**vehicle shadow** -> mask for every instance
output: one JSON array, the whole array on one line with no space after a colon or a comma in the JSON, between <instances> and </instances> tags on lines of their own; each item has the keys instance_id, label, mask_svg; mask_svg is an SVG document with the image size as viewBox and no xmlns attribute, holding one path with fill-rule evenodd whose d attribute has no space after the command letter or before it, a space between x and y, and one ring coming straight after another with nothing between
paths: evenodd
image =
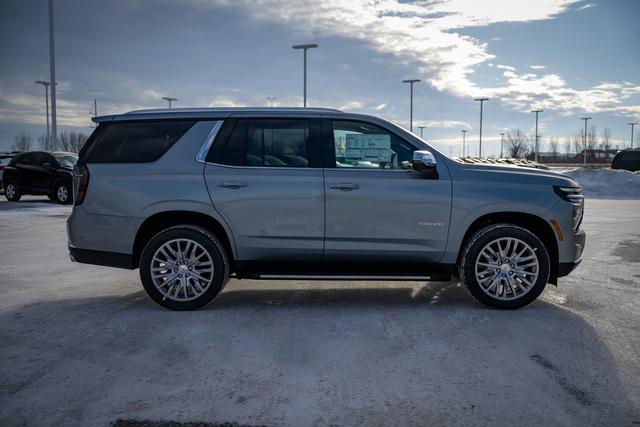
<instances>
[{"instance_id":1,"label":"vehicle shadow","mask_svg":"<svg viewBox=\"0 0 640 427\"><path fill-rule=\"evenodd\" d=\"M459 282L341 288L338 284L322 282L312 289L302 289L300 283L277 283L278 289L242 288L238 282L231 284L208 309L191 312L174 312L160 308L140 290L126 295L52 300L0 311L0 359L0 424L36 423L40 419L52 424L105 424L120 419L232 422L270 425L381 424L420 425L425 423L492 424L606 424L625 425L640 420L631 378L621 378L619 366L599 334L581 316L562 307L540 300L518 311L494 311L476 304Z\"/></svg>"}]
</instances>

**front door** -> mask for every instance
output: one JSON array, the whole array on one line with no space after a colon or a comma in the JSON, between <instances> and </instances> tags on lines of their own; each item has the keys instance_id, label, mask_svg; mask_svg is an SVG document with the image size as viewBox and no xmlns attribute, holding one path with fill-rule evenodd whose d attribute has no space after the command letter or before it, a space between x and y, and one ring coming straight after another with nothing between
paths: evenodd
<instances>
[{"instance_id":1,"label":"front door","mask_svg":"<svg viewBox=\"0 0 640 427\"><path fill-rule=\"evenodd\" d=\"M319 136L320 119L298 118L285 119L265 118L233 118L226 121L207 158L205 177L213 205L229 225L234 237L239 262L261 263L275 271L279 262L301 261L301 266L307 263L319 264L322 258L324 231L324 200L323 171L321 167L321 142Z\"/></svg>"},{"instance_id":2,"label":"front door","mask_svg":"<svg viewBox=\"0 0 640 427\"><path fill-rule=\"evenodd\" d=\"M363 268L371 274L382 273L425 273L429 271L429 264L438 262L445 251L451 206L451 182L445 167L437 178L426 178L413 170L411 160L416 147L393 133L376 125L361 121L329 120L325 123L325 144L330 145L324 154L328 158L325 170L326 215L326 229L324 261L328 269L339 267L356 271L363 275Z\"/></svg>"}]
</instances>

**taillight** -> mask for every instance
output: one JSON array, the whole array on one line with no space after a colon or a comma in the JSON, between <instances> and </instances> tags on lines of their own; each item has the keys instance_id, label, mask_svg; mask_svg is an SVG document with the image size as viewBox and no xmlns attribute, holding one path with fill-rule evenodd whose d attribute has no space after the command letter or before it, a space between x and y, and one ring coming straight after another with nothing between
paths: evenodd
<instances>
[{"instance_id":1,"label":"taillight","mask_svg":"<svg viewBox=\"0 0 640 427\"><path fill-rule=\"evenodd\" d=\"M80 205L83 201L86 195L88 187L90 175L87 166L84 164L77 164L74 168L73 172L74 174L73 180L74 188L74 205Z\"/></svg>"}]
</instances>

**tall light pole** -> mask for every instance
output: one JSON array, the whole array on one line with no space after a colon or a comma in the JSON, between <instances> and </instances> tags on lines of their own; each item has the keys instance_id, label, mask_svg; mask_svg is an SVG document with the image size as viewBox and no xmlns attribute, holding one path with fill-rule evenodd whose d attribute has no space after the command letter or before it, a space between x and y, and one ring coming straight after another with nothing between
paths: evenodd
<instances>
[{"instance_id":1,"label":"tall light pole","mask_svg":"<svg viewBox=\"0 0 640 427\"><path fill-rule=\"evenodd\" d=\"M540 109L536 110L532 110L531 112L535 113L536 118L535 121L535 132L534 153L534 160L537 164L538 160L539 145L538 142L538 116L540 112L544 111Z\"/></svg>"},{"instance_id":2,"label":"tall light pole","mask_svg":"<svg viewBox=\"0 0 640 427\"><path fill-rule=\"evenodd\" d=\"M54 17L53 0L48 0L49 35L50 72L51 98L51 122L52 138L50 142L54 148L57 144L57 126L56 103L56 84L57 86L55 75L55 55L54 32Z\"/></svg>"},{"instance_id":3,"label":"tall light pole","mask_svg":"<svg viewBox=\"0 0 640 427\"><path fill-rule=\"evenodd\" d=\"M504 133L500 133L501 137L501 145L500 154L500 158L503 158L503 153L504 139L505 133L503 132Z\"/></svg>"},{"instance_id":4,"label":"tall light pole","mask_svg":"<svg viewBox=\"0 0 640 427\"><path fill-rule=\"evenodd\" d=\"M93 117L97 117L98 114L97 109L97 99L94 99L93 108L93 110L89 112ZM95 124L90 127L97 127L97 123L95 123Z\"/></svg>"},{"instance_id":5,"label":"tall light pole","mask_svg":"<svg viewBox=\"0 0 640 427\"><path fill-rule=\"evenodd\" d=\"M162 97L162 99L168 102L169 108L170 110L172 107L172 102L179 100L177 98L169 97Z\"/></svg>"},{"instance_id":6,"label":"tall light pole","mask_svg":"<svg viewBox=\"0 0 640 427\"><path fill-rule=\"evenodd\" d=\"M479 98L475 98L475 101L479 101L480 103L480 118L479 139L479 157L482 157L482 137L483 115L483 104L484 102L489 100L489 98L483 97Z\"/></svg>"},{"instance_id":7,"label":"tall light pole","mask_svg":"<svg viewBox=\"0 0 640 427\"><path fill-rule=\"evenodd\" d=\"M638 124L638 122L632 122L627 124L631 126L631 147L629 148L633 149L634 137L634 126Z\"/></svg>"},{"instance_id":8,"label":"tall light pole","mask_svg":"<svg viewBox=\"0 0 640 427\"><path fill-rule=\"evenodd\" d=\"M410 85L410 131L412 132L413 111L413 85L416 83L422 81L419 79L408 79L401 82L405 83L409 83Z\"/></svg>"},{"instance_id":9,"label":"tall light pole","mask_svg":"<svg viewBox=\"0 0 640 427\"><path fill-rule=\"evenodd\" d=\"M465 152L466 136L466 132L468 131L463 129L461 132L462 132L463 140L463 146L462 144L463 149L463 153L462 157L465 158L466 154Z\"/></svg>"},{"instance_id":10,"label":"tall light pole","mask_svg":"<svg viewBox=\"0 0 640 427\"><path fill-rule=\"evenodd\" d=\"M272 107L273 107L273 102L278 98L276 97L266 97L266 98L269 102L269 106Z\"/></svg>"},{"instance_id":11,"label":"tall light pole","mask_svg":"<svg viewBox=\"0 0 640 427\"><path fill-rule=\"evenodd\" d=\"M589 117L583 117L585 118L581 118L581 120L584 120L584 124L583 145L583 151L584 155L583 160L583 165L586 166L587 162L587 121L592 119Z\"/></svg>"},{"instance_id":12,"label":"tall light pole","mask_svg":"<svg viewBox=\"0 0 640 427\"><path fill-rule=\"evenodd\" d=\"M420 130L420 137L423 138L423 131L426 126L418 126L418 127Z\"/></svg>"},{"instance_id":13,"label":"tall light pole","mask_svg":"<svg viewBox=\"0 0 640 427\"><path fill-rule=\"evenodd\" d=\"M304 70L303 73L303 107L306 108L307 106L307 50L312 48L316 48L319 46L314 43L308 44L293 45L292 49L302 49L303 51Z\"/></svg>"},{"instance_id":14,"label":"tall light pole","mask_svg":"<svg viewBox=\"0 0 640 427\"><path fill-rule=\"evenodd\" d=\"M47 140L48 145L50 142L50 133L49 112L49 93L48 89L51 84L50 82L46 81L39 80L34 82L37 84L42 84L45 88L45 94L46 116L46 122Z\"/></svg>"}]
</instances>

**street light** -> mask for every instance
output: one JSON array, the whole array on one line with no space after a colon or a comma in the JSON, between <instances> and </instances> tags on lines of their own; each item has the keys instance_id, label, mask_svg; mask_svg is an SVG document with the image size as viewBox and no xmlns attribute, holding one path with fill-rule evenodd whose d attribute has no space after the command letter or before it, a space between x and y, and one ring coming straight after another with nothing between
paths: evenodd
<instances>
[{"instance_id":1,"label":"street light","mask_svg":"<svg viewBox=\"0 0 640 427\"><path fill-rule=\"evenodd\" d=\"M278 98L276 97L266 97L266 98L269 102L269 106L272 107L273 107L273 102Z\"/></svg>"},{"instance_id":2,"label":"street light","mask_svg":"<svg viewBox=\"0 0 640 427\"><path fill-rule=\"evenodd\" d=\"M48 0L49 37L50 74L51 92L51 120L52 138L50 143L54 148L57 144L57 126L56 103L56 84L57 86L55 75L55 55L54 32L54 17L53 0Z\"/></svg>"},{"instance_id":3,"label":"street light","mask_svg":"<svg viewBox=\"0 0 640 427\"><path fill-rule=\"evenodd\" d=\"M634 135L634 126L638 124L638 122L632 122L627 124L631 126L631 149L633 149Z\"/></svg>"},{"instance_id":4,"label":"street light","mask_svg":"<svg viewBox=\"0 0 640 427\"><path fill-rule=\"evenodd\" d=\"M475 98L475 101L479 101L480 103L480 119L479 140L479 157L482 157L482 135L483 115L483 104L484 102L489 100L489 98L483 97L479 98Z\"/></svg>"},{"instance_id":5,"label":"street light","mask_svg":"<svg viewBox=\"0 0 640 427\"><path fill-rule=\"evenodd\" d=\"M465 152L466 134L467 130L462 129L464 130L460 131L462 132L463 138L463 150L462 157L465 158Z\"/></svg>"},{"instance_id":6,"label":"street light","mask_svg":"<svg viewBox=\"0 0 640 427\"><path fill-rule=\"evenodd\" d=\"M583 142L583 146L584 150L583 151L584 155L583 160L583 165L586 166L587 162L587 124L588 120L591 120L591 117L583 117L585 118L581 118L581 120L584 120L584 127Z\"/></svg>"},{"instance_id":7,"label":"street light","mask_svg":"<svg viewBox=\"0 0 640 427\"><path fill-rule=\"evenodd\" d=\"M309 44L292 45L292 49L303 49L304 66L303 77L303 100L304 98L303 105L305 109L307 105L307 50L312 48L316 48L319 46L313 42Z\"/></svg>"},{"instance_id":8,"label":"street light","mask_svg":"<svg viewBox=\"0 0 640 427\"><path fill-rule=\"evenodd\" d=\"M544 111L540 109L538 110L532 110L531 112L535 113L536 117L535 126L535 133L534 152L534 160L537 164L538 160L539 145L538 142L538 114Z\"/></svg>"},{"instance_id":9,"label":"street light","mask_svg":"<svg viewBox=\"0 0 640 427\"><path fill-rule=\"evenodd\" d=\"M172 102L179 100L177 98L169 97L162 97L162 99L168 102L169 108L170 110L172 107Z\"/></svg>"},{"instance_id":10,"label":"street light","mask_svg":"<svg viewBox=\"0 0 640 427\"><path fill-rule=\"evenodd\" d=\"M423 131L426 126L418 126L418 127L420 130L420 137L423 138Z\"/></svg>"},{"instance_id":11,"label":"street light","mask_svg":"<svg viewBox=\"0 0 640 427\"><path fill-rule=\"evenodd\" d=\"M46 120L47 140L48 145L50 142L50 134L49 113L49 90L48 90L51 83L47 81L37 80L39 81L35 81L36 84L40 84L44 86L45 88L45 94L46 116Z\"/></svg>"},{"instance_id":12,"label":"street light","mask_svg":"<svg viewBox=\"0 0 640 427\"><path fill-rule=\"evenodd\" d=\"M503 151L504 139L505 133L500 133L501 137L501 145L500 154L500 158L503 158Z\"/></svg>"},{"instance_id":13,"label":"street light","mask_svg":"<svg viewBox=\"0 0 640 427\"><path fill-rule=\"evenodd\" d=\"M410 85L410 131L412 132L413 109L413 85L416 83L422 81L419 79L408 79L401 82L405 83L409 83Z\"/></svg>"}]
</instances>

